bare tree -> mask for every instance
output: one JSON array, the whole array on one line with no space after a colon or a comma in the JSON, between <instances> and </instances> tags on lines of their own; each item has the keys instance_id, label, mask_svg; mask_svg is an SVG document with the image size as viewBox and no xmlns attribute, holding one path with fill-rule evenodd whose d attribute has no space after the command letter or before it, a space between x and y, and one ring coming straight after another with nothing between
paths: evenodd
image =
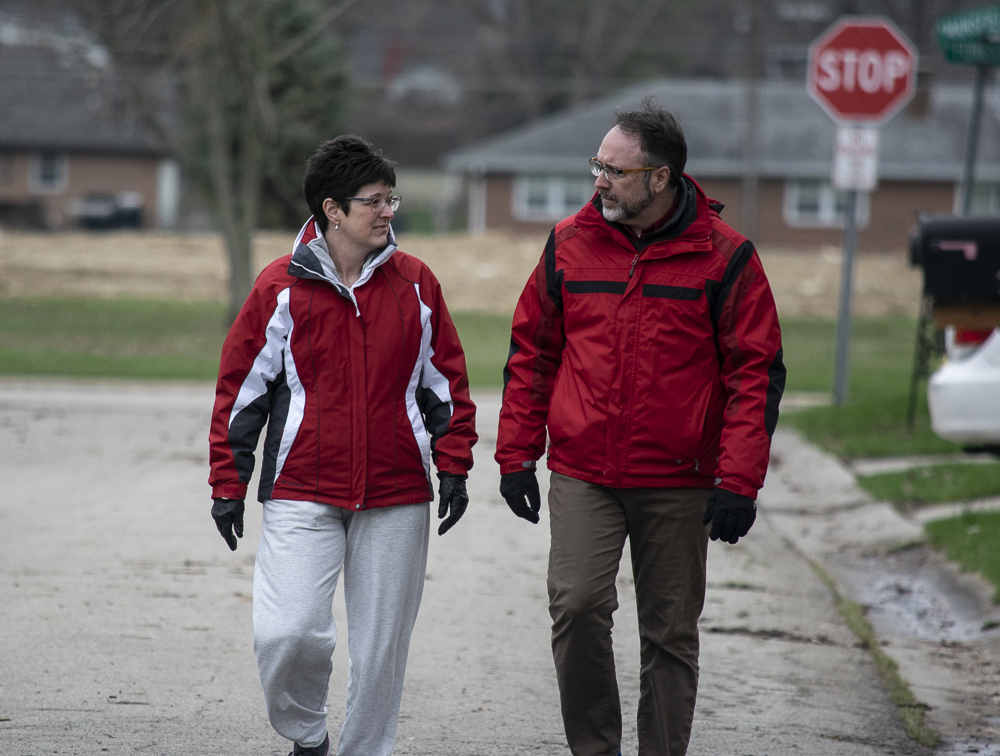
<instances>
[{"instance_id":1,"label":"bare tree","mask_svg":"<svg viewBox=\"0 0 1000 756\"><path fill-rule=\"evenodd\" d=\"M107 46L146 124L181 160L188 174L200 181L210 201L226 247L230 276L229 318L234 319L253 284L253 234L257 227L263 181L267 176L280 193L290 191L281 169L287 148L301 138L303 130L312 134L337 111L337 99L345 78L333 62L328 45L330 25L357 0L342 0L331 5L317 0L85 0L91 25Z\"/></svg>"},{"instance_id":2,"label":"bare tree","mask_svg":"<svg viewBox=\"0 0 1000 756\"><path fill-rule=\"evenodd\" d=\"M541 115L553 103L573 105L606 91L615 85L630 57L643 46L655 43L653 36L654 22L693 3L662 0L506 0L497 3L480 0L457 0L475 16L481 46L498 81L497 89L514 94L529 119Z\"/></svg>"}]
</instances>

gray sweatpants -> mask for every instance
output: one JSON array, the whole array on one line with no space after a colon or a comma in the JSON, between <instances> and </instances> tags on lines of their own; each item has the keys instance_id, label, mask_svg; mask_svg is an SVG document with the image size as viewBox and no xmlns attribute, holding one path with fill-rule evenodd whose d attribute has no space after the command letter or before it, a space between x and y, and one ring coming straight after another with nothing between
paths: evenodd
<instances>
[{"instance_id":1,"label":"gray sweatpants","mask_svg":"<svg viewBox=\"0 0 1000 756\"><path fill-rule=\"evenodd\" d=\"M355 512L319 503L285 500L266 500L263 509L263 527L255 565L253 617L255 650L269 721L279 734L306 747L321 744L326 734L326 702L337 634L331 606L342 565L348 628L349 673L345 718L340 735L338 756L389 756L394 744L409 642L421 599L426 570L429 524L429 504L398 505Z\"/></svg>"}]
</instances>

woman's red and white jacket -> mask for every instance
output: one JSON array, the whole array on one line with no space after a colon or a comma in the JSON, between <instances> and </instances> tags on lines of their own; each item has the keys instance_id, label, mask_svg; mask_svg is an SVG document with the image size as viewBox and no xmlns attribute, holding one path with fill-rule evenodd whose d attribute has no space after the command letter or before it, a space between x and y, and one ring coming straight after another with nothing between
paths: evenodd
<instances>
[{"instance_id":1,"label":"woman's red and white jacket","mask_svg":"<svg viewBox=\"0 0 1000 756\"><path fill-rule=\"evenodd\" d=\"M350 288L340 282L321 233L311 218L297 237L291 255L277 259L262 271L224 343L210 432L210 481L214 497L244 499L254 467L254 452L266 421L258 499L310 500L354 510L431 501L430 458L439 470L464 476L473 465L471 449L477 439L464 354L436 278L423 262L398 250L390 234L388 247L369 258L358 281Z\"/></svg>"},{"instance_id":2,"label":"woman's red and white jacket","mask_svg":"<svg viewBox=\"0 0 1000 756\"><path fill-rule=\"evenodd\" d=\"M639 238L603 218L599 193L581 211L556 226L515 310L495 458L504 474L530 467L543 454L548 430L547 466L550 470L607 487L721 487L754 499L763 482L785 377L778 320L770 288L753 245L719 219L720 208L686 175L674 215L659 229Z\"/></svg>"}]
</instances>

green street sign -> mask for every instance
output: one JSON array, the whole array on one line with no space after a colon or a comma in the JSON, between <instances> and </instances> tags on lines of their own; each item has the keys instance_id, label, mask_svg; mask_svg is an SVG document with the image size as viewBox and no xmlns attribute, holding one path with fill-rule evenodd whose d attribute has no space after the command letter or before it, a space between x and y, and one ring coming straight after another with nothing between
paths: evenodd
<instances>
[{"instance_id":1,"label":"green street sign","mask_svg":"<svg viewBox=\"0 0 1000 756\"><path fill-rule=\"evenodd\" d=\"M938 41L945 59L953 63L968 65L979 65L1000 66L1000 6L991 6L947 17L939 20L936 26Z\"/></svg>"}]
</instances>

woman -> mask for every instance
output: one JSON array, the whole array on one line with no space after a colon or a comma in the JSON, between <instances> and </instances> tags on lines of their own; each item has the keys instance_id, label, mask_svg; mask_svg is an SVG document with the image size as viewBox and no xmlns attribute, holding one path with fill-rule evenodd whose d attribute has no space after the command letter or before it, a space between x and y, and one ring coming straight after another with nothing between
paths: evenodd
<instances>
[{"instance_id":1,"label":"woman","mask_svg":"<svg viewBox=\"0 0 1000 756\"><path fill-rule=\"evenodd\" d=\"M214 519L232 550L242 535L244 503L260 432L267 421L258 498L263 504L263 526L254 573L254 646L270 722L278 733L294 742L293 755L326 756L332 752L326 725L326 698L337 635L331 609L336 583L343 566L350 657L346 712L337 752L341 756L387 756L393 748L409 641L422 593L428 545L431 460L440 480L440 535L463 515L468 501L465 484L476 436L464 354L435 277L424 263L396 249L390 222L401 198L392 195L396 177L392 164L360 137L342 136L322 144L307 164L303 190L312 216L299 233L292 254L274 261L260 274L223 347L210 436Z\"/></svg>"}]
</instances>

